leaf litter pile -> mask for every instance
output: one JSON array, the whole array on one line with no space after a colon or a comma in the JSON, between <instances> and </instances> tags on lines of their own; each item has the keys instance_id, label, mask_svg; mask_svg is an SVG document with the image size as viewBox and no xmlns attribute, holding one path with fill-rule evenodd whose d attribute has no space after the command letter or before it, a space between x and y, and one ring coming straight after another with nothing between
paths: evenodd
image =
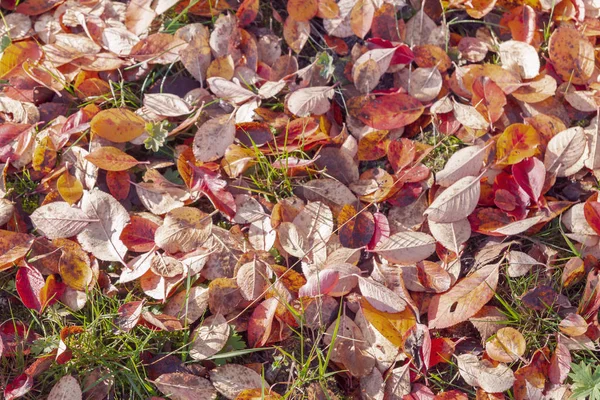
<instances>
[{"instance_id":1,"label":"leaf litter pile","mask_svg":"<svg viewBox=\"0 0 600 400\"><path fill-rule=\"evenodd\" d=\"M95 399L132 398L213 399L543 399L600 398L600 373L589 368L597 362L600 297L600 217L599 70L596 66L600 3L596 0L443 0L291 0L287 2L187 0L2 0L0 78L0 382L5 398Z\"/></svg>"}]
</instances>

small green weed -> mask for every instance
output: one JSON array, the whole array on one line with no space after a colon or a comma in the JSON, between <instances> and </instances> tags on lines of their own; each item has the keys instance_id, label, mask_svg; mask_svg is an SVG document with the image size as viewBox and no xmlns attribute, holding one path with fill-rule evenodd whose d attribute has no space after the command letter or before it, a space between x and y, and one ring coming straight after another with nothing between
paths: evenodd
<instances>
[{"instance_id":1,"label":"small green weed","mask_svg":"<svg viewBox=\"0 0 600 400\"><path fill-rule=\"evenodd\" d=\"M600 400L600 366L597 365L593 366L582 362L578 364L573 363L571 366L571 372L569 375L573 382L571 399L579 399Z\"/></svg>"}]
</instances>

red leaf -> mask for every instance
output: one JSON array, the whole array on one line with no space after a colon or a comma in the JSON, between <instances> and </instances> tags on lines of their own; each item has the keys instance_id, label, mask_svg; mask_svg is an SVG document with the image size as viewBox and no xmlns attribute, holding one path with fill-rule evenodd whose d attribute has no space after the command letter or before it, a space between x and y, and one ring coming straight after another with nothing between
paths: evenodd
<instances>
[{"instance_id":1,"label":"red leaf","mask_svg":"<svg viewBox=\"0 0 600 400\"><path fill-rule=\"evenodd\" d=\"M155 246L155 233L158 228L157 224L145 218L140 217L133 215L121 233L120 238L128 249L135 252L147 252L152 250Z\"/></svg>"},{"instance_id":2,"label":"red leaf","mask_svg":"<svg viewBox=\"0 0 600 400\"><path fill-rule=\"evenodd\" d=\"M47 276L45 284L40 293L39 299L42 305L42 311L46 307L51 305L55 303L60 299L64 292L66 288L66 286L63 282L58 280L54 274Z\"/></svg>"},{"instance_id":3,"label":"red leaf","mask_svg":"<svg viewBox=\"0 0 600 400\"><path fill-rule=\"evenodd\" d=\"M34 267L27 266L25 267L20 267L17 272L15 278L17 291L24 305L28 308L36 310L38 313L42 311L42 303L40 300L40 294L45 285L45 281L41 273Z\"/></svg>"},{"instance_id":4,"label":"red leaf","mask_svg":"<svg viewBox=\"0 0 600 400\"><path fill-rule=\"evenodd\" d=\"M415 55L408 45L404 44L399 45L385 39L375 37L367 40L367 45L369 49L386 48L390 48L397 47L395 52L389 65L405 64L409 64L415 59Z\"/></svg>"},{"instance_id":5,"label":"red leaf","mask_svg":"<svg viewBox=\"0 0 600 400\"><path fill-rule=\"evenodd\" d=\"M225 190L227 184L226 181L220 178L220 174L203 167L195 167L194 165L193 170L191 186L192 189L200 191L206 195L212 203L214 207L226 215L230 220L236 215L236 205L233 196L229 191Z\"/></svg>"},{"instance_id":6,"label":"red leaf","mask_svg":"<svg viewBox=\"0 0 600 400\"><path fill-rule=\"evenodd\" d=\"M542 193L544 185L546 173L546 170L543 162L534 157L529 157L517 164L512 165L512 172L514 179L517 183L527 194L533 202L537 203Z\"/></svg>"},{"instance_id":7,"label":"red leaf","mask_svg":"<svg viewBox=\"0 0 600 400\"><path fill-rule=\"evenodd\" d=\"M270 338L274 318L278 303L277 298L271 298L264 301L255 308L248 323L248 343L251 348L265 346Z\"/></svg>"},{"instance_id":8,"label":"red leaf","mask_svg":"<svg viewBox=\"0 0 600 400\"><path fill-rule=\"evenodd\" d=\"M23 373L16 378L11 382L6 385L4 392L4 398L7 400L11 400L23 396L28 393L33 386L33 379L28 374Z\"/></svg>"},{"instance_id":9,"label":"red leaf","mask_svg":"<svg viewBox=\"0 0 600 400\"><path fill-rule=\"evenodd\" d=\"M588 223L597 234L600 234L600 204L597 200L598 196L596 192L595 194L588 198L585 203L584 208L584 214L585 218Z\"/></svg>"}]
</instances>

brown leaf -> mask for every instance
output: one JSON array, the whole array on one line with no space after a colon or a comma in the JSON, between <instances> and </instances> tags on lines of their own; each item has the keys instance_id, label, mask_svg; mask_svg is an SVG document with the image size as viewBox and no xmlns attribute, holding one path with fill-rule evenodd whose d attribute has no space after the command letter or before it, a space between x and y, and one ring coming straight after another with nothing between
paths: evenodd
<instances>
[{"instance_id":1,"label":"brown leaf","mask_svg":"<svg viewBox=\"0 0 600 400\"><path fill-rule=\"evenodd\" d=\"M161 392L170 398L177 400L187 400L193 398L199 400L211 400L216 399L217 395L216 391L212 384L207 379L184 372L174 372L161 375L153 382Z\"/></svg>"}]
</instances>

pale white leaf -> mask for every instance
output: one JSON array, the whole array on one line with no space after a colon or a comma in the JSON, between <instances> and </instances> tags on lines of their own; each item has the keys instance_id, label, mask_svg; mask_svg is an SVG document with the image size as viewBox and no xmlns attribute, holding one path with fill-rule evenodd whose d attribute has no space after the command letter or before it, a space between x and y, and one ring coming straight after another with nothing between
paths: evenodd
<instances>
[{"instance_id":1,"label":"pale white leaf","mask_svg":"<svg viewBox=\"0 0 600 400\"><path fill-rule=\"evenodd\" d=\"M401 312L406 308L407 302L395 292L378 282L370 278L358 277L358 285L362 295L373 307L382 312L395 313Z\"/></svg>"},{"instance_id":2,"label":"pale white leaf","mask_svg":"<svg viewBox=\"0 0 600 400\"><path fill-rule=\"evenodd\" d=\"M440 223L429 220L429 228L432 235L441 245L457 254L460 252L461 245L469 239L471 235L471 227L468 219L464 218L465 219L447 223Z\"/></svg>"},{"instance_id":3,"label":"pale white leaf","mask_svg":"<svg viewBox=\"0 0 600 400\"><path fill-rule=\"evenodd\" d=\"M189 355L196 360L204 360L219 352L225 345L229 337L230 329L226 319L220 314L219 314L206 318L200 326L196 328L193 334L193 341L190 347Z\"/></svg>"},{"instance_id":4,"label":"pale white leaf","mask_svg":"<svg viewBox=\"0 0 600 400\"><path fill-rule=\"evenodd\" d=\"M475 129L483 130L489 128L489 122L472 106L454 102L454 109L453 109L455 118L463 125L470 128Z\"/></svg>"},{"instance_id":5,"label":"pale white leaf","mask_svg":"<svg viewBox=\"0 0 600 400\"><path fill-rule=\"evenodd\" d=\"M536 259L525 253L520 251L512 250L508 253L508 263L507 273L509 277L519 277L524 275L528 273L534 265L541 264Z\"/></svg>"},{"instance_id":6,"label":"pale white leaf","mask_svg":"<svg viewBox=\"0 0 600 400\"><path fill-rule=\"evenodd\" d=\"M220 77L213 77L207 79L210 91L218 97L227 101L230 101L236 104L241 104L256 96L253 92L235 83Z\"/></svg>"},{"instance_id":7,"label":"pale white leaf","mask_svg":"<svg viewBox=\"0 0 600 400\"><path fill-rule=\"evenodd\" d=\"M598 122L598 116L595 116L591 121L589 126L584 129L589 145L589 156L585 160L585 166L590 169L595 170L600 169L600 126Z\"/></svg>"},{"instance_id":8,"label":"pale white leaf","mask_svg":"<svg viewBox=\"0 0 600 400\"><path fill-rule=\"evenodd\" d=\"M408 93L413 97L424 103L434 100L439 94L442 88L443 82L442 76L437 67L430 68L418 68L409 72Z\"/></svg>"},{"instance_id":9,"label":"pale white leaf","mask_svg":"<svg viewBox=\"0 0 600 400\"><path fill-rule=\"evenodd\" d=\"M180 97L176 95L168 93L149 93L144 95L144 106L157 115L168 117L177 117L191 113L190 106Z\"/></svg>"},{"instance_id":10,"label":"pale white leaf","mask_svg":"<svg viewBox=\"0 0 600 400\"><path fill-rule=\"evenodd\" d=\"M593 228L589 224L585 218L584 211L584 203L578 203L573 206L563 214L562 219L561 219L563 223L569 231L578 234L588 235L593 236L597 236L597 234Z\"/></svg>"},{"instance_id":11,"label":"pale white leaf","mask_svg":"<svg viewBox=\"0 0 600 400\"><path fill-rule=\"evenodd\" d=\"M47 400L82 400L82 392L81 387L79 383L76 378L71 375L65 375L54 385L47 398Z\"/></svg>"},{"instance_id":12,"label":"pale white leaf","mask_svg":"<svg viewBox=\"0 0 600 400\"><path fill-rule=\"evenodd\" d=\"M242 295L247 301L253 301L258 299L263 296L270 283L267 274L267 264L263 261L256 259L242 265L237 272L236 281Z\"/></svg>"},{"instance_id":13,"label":"pale white leaf","mask_svg":"<svg viewBox=\"0 0 600 400\"><path fill-rule=\"evenodd\" d=\"M504 364L499 364L493 368L490 363L486 361L480 361L477 356L470 354L463 354L457 357L457 363L460 374L467 384L477 387L481 387L485 391L489 393L501 393L511 388L515 380L515 378L512 370Z\"/></svg>"},{"instance_id":14,"label":"pale white leaf","mask_svg":"<svg viewBox=\"0 0 600 400\"><path fill-rule=\"evenodd\" d=\"M499 53L503 68L517 73L524 79L533 79L539 74L540 64L540 59L536 49L531 45L521 41L513 40L500 43Z\"/></svg>"},{"instance_id":15,"label":"pale white leaf","mask_svg":"<svg viewBox=\"0 0 600 400\"><path fill-rule=\"evenodd\" d=\"M476 176L480 173L487 150L487 146L483 147L478 145L474 145L459 150L452 155L448 160L444 168L435 175L436 183L442 186L447 187L467 176Z\"/></svg>"},{"instance_id":16,"label":"pale white leaf","mask_svg":"<svg viewBox=\"0 0 600 400\"><path fill-rule=\"evenodd\" d=\"M374 251L390 262L404 264L416 263L425 259L435 252L435 239L431 236L425 233L419 232L405 231L407 232L399 232L381 241L377 246Z\"/></svg>"},{"instance_id":17,"label":"pale white leaf","mask_svg":"<svg viewBox=\"0 0 600 400\"><path fill-rule=\"evenodd\" d=\"M552 137L549 142L545 153L544 164L548 172L552 173L556 173L558 177L563 177L572 175L578 172L584 165L587 148L587 141L585 133L582 127L577 126L565 130Z\"/></svg>"},{"instance_id":18,"label":"pale white leaf","mask_svg":"<svg viewBox=\"0 0 600 400\"><path fill-rule=\"evenodd\" d=\"M467 176L462 178L443 191L430 205L424 213L432 221L444 223L457 221L468 217L475 209L479 200L480 194L480 184L479 177Z\"/></svg>"},{"instance_id":19,"label":"pale white leaf","mask_svg":"<svg viewBox=\"0 0 600 400\"><path fill-rule=\"evenodd\" d=\"M91 222L98 221L90 218L82 209L72 206L65 202L54 202L42 206L36 209L31 215L31 219L34 227L41 233L49 239L66 238L76 235Z\"/></svg>"},{"instance_id":20,"label":"pale white leaf","mask_svg":"<svg viewBox=\"0 0 600 400\"><path fill-rule=\"evenodd\" d=\"M2 198L0 198L0 227L8 222L9 222L13 215L15 209L14 205L10 200ZM33 214L30 216L33 217ZM38 210L40 209L36 209L36 211Z\"/></svg>"},{"instance_id":21,"label":"pale white leaf","mask_svg":"<svg viewBox=\"0 0 600 400\"><path fill-rule=\"evenodd\" d=\"M124 207L112 196L98 189L90 191L84 191L81 203L82 210L87 214L88 218L95 221L90 223L76 236L83 249L91 253L100 260L107 261L119 261L123 262L124 257L127 252L127 248L120 238L120 234L130 219L129 215Z\"/></svg>"},{"instance_id":22,"label":"pale white leaf","mask_svg":"<svg viewBox=\"0 0 600 400\"><path fill-rule=\"evenodd\" d=\"M543 218L542 216L535 216L510 223L502 227L496 229L492 232L496 233L509 236L510 235L517 235L524 232L535 225L539 223Z\"/></svg>"},{"instance_id":23,"label":"pale white leaf","mask_svg":"<svg viewBox=\"0 0 600 400\"><path fill-rule=\"evenodd\" d=\"M300 117L304 117L310 115L310 114L319 115L325 114L330 108L330 100L334 94L334 88L326 86L320 86L316 87L310 87L297 90L290 94L286 101L290 112Z\"/></svg>"}]
</instances>

